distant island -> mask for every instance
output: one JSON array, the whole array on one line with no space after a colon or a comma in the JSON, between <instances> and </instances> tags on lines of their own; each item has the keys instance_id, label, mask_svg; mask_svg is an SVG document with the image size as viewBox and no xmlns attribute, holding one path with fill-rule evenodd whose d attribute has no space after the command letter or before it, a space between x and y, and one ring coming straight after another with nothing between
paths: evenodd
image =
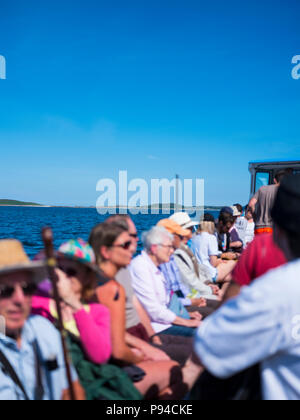
<instances>
[{"instance_id":1,"label":"distant island","mask_svg":"<svg viewBox=\"0 0 300 420\"><path fill-rule=\"evenodd\" d=\"M4 199L0 199L0 206L35 206L40 207L41 205L36 203L28 202L19 201L15 200Z\"/></svg>"},{"instance_id":2,"label":"distant island","mask_svg":"<svg viewBox=\"0 0 300 420\"><path fill-rule=\"evenodd\" d=\"M119 212L124 209L131 210L149 211L154 210L158 210L160 213L166 210L170 210L171 212L175 212L177 208L176 204L172 203L170 204L154 204L147 206L130 207L120 206L113 207L109 206L99 207L99 209L106 209L108 210L115 209ZM15 200L5 199L0 199L0 206L33 207L41 207L64 208L98 208L94 206L75 206L53 205L47 206L40 204L32 202L27 202ZM178 210L183 211L190 211L192 210L197 211L201 210L208 211L219 211L221 208L221 206L208 206L193 208L195 207L187 207L183 206Z\"/></svg>"}]
</instances>

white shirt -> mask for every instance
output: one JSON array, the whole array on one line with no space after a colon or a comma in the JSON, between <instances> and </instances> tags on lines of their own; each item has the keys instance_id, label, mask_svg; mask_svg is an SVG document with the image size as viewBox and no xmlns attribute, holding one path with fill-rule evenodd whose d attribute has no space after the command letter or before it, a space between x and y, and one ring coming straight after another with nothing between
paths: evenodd
<instances>
[{"instance_id":1,"label":"white shirt","mask_svg":"<svg viewBox=\"0 0 300 420\"><path fill-rule=\"evenodd\" d=\"M238 233L239 237L242 241L245 247L246 244L245 241L246 231L248 223L246 218L244 216L240 216L236 221L236 222L234 226Z\"/></svg>"},{"instance_id":2,"label":"white shirt","mask_svg":"<svg viewBox=\"0 0 300 420\"><path fill-rule=\"evenodd\" d=\"M253 240L255 235L255 223L253 222L248 222L245 234L245 242L244 244L246 248Z\"/></svg>"},{"instance_id":3,"label":"white shirt","mask_svg":"<svg viewBox=\"0 0 300 420\"><path fill-rule=\"evenodd\" d=\"M199 263L204 265L209 268L212 279L214 279L217 275L217 269L211 265L210 260L210 256L219 256L218 244L216 236L206 232L202 232L193 238L192 243L192 249Z\"/></svg>"},{"instance_id":4,"label":"white shirt","mask_svg":"<svg viewBox=\"0 0 300 420\"><path fill-rule=\"evenodd\" d=\"M261 362L261 371L263 394L265 400L300 400L300 259L268 273L268 274L257 280L249 287L243 288L240 296L231 300L203 322L197 333L195 346L196 352L205 367L214 375L220 378L227 378L243 370Z\"/></svg>"},{"instance_id":5,"label":"white shirt","mask_svg":"<svg viewBox=\"0 0 300 420\"><path fill-rule=\"evenodd\" d=\"M171 327L177 316L168 307L170 303L171 296L168 296L166 288L166 280L160 269L154 264L146 252L143 251L141 255L138 256L134 259L129 267L132 277L132 284L137 297L145 308L151 320L152 326L156 333L159 333Z\"/></svg>"}]
</instances>

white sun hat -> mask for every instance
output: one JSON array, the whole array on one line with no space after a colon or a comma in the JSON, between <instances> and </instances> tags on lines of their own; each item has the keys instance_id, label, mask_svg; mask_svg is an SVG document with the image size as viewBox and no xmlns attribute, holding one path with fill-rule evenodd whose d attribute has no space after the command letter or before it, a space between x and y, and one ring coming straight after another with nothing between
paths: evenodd
<instances>
[{"instance_id":1,"label":"white sun hat","mask_svg":"<svg viewBox=\"0 0 300 420\"><path fill-rule=\"evenodd\" d=\"M183 212L177 212L170 217L170 219L178 224L184 229L188 229L195 226L198 226L199 224L198 222L192 221L192 220L188 214L189 213Z\"/></svg>"},{"instance_id":2,"label":"white sun hat","mask_svg":"<svg viewBox=\"0 0 300 420\"><path fill-rule=\"evenodd\" d=\"M233 212L233 216L236 217L241 216L242 214L238 209L236 206L232 206L231 208Z\"/></svg>"}]
</instances>

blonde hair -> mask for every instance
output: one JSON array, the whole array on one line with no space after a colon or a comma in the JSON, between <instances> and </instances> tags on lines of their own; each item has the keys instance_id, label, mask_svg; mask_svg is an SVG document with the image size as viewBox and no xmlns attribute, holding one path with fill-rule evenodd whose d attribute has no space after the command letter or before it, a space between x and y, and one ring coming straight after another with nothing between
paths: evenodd
<instances>
[{"instance_id":1,"label":"blonde hair","mask_svg":"<svg viewBox=\"0 0 300 420\"><path fill-rule=\"evenodd\" d=\"M199 226L198 233L201 233L206 232L212 235L216 234L215 233L215 223L213 222L206 221L202 221Z\"/></svg>"}]
</instances>

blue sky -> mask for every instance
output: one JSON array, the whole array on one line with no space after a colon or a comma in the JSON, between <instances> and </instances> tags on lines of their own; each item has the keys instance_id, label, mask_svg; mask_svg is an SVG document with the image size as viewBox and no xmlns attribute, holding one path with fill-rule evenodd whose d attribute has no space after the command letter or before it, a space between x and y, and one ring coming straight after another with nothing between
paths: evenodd
<instances>
[{"instance_id":1,"label":"blue sky","mask_svg":"<svg viewBox=\"0 0 300 420\"><path fill-rule=\"evenodd\" d=\"M300 53L300 0L221 1L183 0L129 0L15 1L5 2L1 0L0 31L0 55L5 56L7 64L7 80L0 80L0 128L1 156L0 198L9 198L40 202L46 204L95 205L97 199L96 184L100 178L117 178L119 170L127 170L129 178L172 178L177 172L183 178L205 178L206 203L216 205L248 201L250 188L248 162L252 160L269 159L300 158L300 80L291 79L292 57Z\"/></svg>"}]
</instances>

